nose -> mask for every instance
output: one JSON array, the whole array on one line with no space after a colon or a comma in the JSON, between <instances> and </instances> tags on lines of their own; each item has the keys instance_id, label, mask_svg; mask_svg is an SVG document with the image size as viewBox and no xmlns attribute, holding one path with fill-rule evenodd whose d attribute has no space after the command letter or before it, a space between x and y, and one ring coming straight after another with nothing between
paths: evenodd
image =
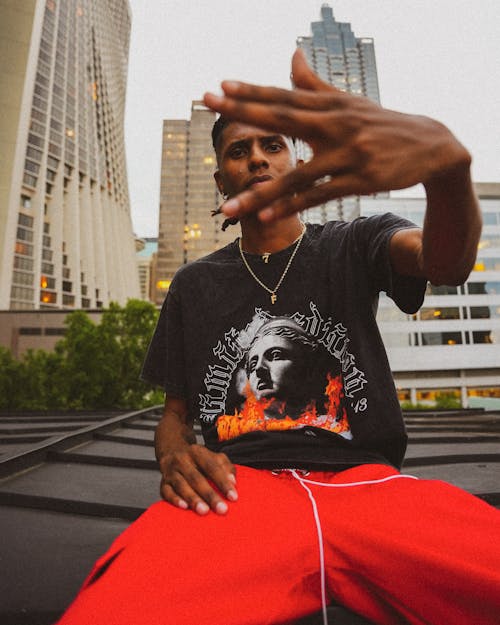
<instances>
[{"instance_id":1,"label":"nose","mask_svg":"<svg viewBox=\"0 0 500 625\"><path fill-rule=\"evenodd\" d=\"M269 166L269 162L267 154L263 148L259 145L253 145L249 155L248 166L250 171L255 171L261 169L267 169Z\"/></svg>"},{"instance_id":2,"label":"nose","mask_svg":"<svg viewBox=\"0 0 500 625\"><path fill-rule=\"evenodd\" d=\"M256 364L255 372L257 377L261 379L262 379L267 376L268 378L269 374L269 369L267 361L264 357L261 356Z\"/></svg>"}]
</instances>

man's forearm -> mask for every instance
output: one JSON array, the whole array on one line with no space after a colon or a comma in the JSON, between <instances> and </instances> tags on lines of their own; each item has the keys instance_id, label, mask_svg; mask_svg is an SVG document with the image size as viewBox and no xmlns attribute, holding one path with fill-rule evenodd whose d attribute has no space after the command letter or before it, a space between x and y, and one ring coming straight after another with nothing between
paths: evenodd
<instances>
[{"instance_id":1,"label":"man's forearm","mask_svg":"<svg viewBox=\"0 0 500 625\"><path fill-rule=\"evenodd\" d=\"M442 284L457 285L464 283L475 263L477 248L481 233L482 219L478 200L473 188L470 173L470 156L465 149L461 161L453 171L448 171L441 176L437 176L425 184L427 196L427 207L424 224L422 246L422 266L424 274L431 283L438 285Z\"/></svg>"}]
</instances>

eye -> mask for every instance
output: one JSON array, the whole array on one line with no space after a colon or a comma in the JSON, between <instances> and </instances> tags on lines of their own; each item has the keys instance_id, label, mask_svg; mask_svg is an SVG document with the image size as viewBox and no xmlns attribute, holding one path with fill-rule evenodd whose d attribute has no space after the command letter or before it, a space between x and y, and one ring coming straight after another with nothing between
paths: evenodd
<instances>
[{"instance_id":1,"label":"eye","mask_svg":"<svg viewBox=\"0 0 500 625\"><path fill-rule=\"evenodd\" d=\"M276 360L281 360L286 358L286 352L283 350L279 348L272 348L272 349L268 351L268 358L273 361Z\"/></svg>"},{"instance_id":2,"label":"eye","mask_svg":"<svg viewBox=\"0 0 500 625\"><path fill-rule=\"evenodd\" d=\"M246 151L243 147L239 146L235 146L229 150L228 155L231 159L237 159L241 158L245 155Z\"/></svg>"},{"instance_id":3,"label":"eye","mask_svg":"<svg viewBox=\"0 0 500 625\"><path fill-rule=\"evenodd\" d=\"M255 369L258 358L255 356L249 360L247 367L248 371L248 373L252 373Z\"/></svg>"},{"instance_id":4,"label":"eye","mask_svg":"<svg viewBox=\"0 0 500 625\"><path fill-rule=\"evenodd\" d=\"M272 153L280 152L283 148L283 147L281 144L277 143L271 143L266 146L266 151Z\"/></svg>"}]
</instances>

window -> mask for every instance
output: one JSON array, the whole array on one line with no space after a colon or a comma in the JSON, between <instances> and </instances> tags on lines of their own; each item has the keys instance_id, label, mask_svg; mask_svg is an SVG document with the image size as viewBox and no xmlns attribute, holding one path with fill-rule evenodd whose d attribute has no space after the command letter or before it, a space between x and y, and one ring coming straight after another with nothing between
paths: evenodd
<instances>
[{"instance_id":1,"label":"window","mask_svg":"<svg viewBox=\"0 0 500 625\"><path fill-rule=\"evenodd\" d=\"M33 239L33 231L20 227L19 228L18 226L16 235L18 240L31 242Z\"/></svg>"},{"instance_id":2,"label":"window","mask_svg":"<svg viewBox=\"0 0 500 625\"><path fill-rule=\"evenodd\" d=\"M33 257L33 246L28 244L24 243L18 241L18 242L15 243L15 253L22 255Z\"/></svg>"},{"instance_id":3,"label":"window","mask_svg":"<svg viewBox=\"0 0 500 625\"><path fill-rule=\"evenodd\" d=\"M491 331L473 331L472 334L473 344L490 344L495 343L494 336Z\"/></svg>"},{"instance_id":4,"label":"window","mask_svg":"<svg viewBox=\"0 0 500 625\"><path fill-rule=\"evenodd\" d=\"M420 312L420 316L421 320L443 320L458 319L460 318L459 309L458 307L445 307L441 308L422 308Z\"/></svg>"},{"instance_id":5,"label":"window","mask_svg":"<svg viewBox=\"0 0 500 625\"><path fill-rule=\"evenodd\" d=\"M468 282L467 285L469 294L500 294L500 282Z\"/></svg>"},{"instance_id":6,"label":"window","mask_svg":"<svg viewBox=\"0 0 500 625\"><path fill-rule=\"evenodd\" d=\"M55 278L42 275L40 279L40 285L42 289L55 289L56 287L56 283Z\"/></svg>"},{"instance_id":7,"label":"window","mask_svg":"<svg viewBox=\"0 0 500 625\"><path fill-rule=\"evenodd\" d=\"M457 294L457 286L448 286L446 285L436 286L428 284L426 292L426 295L446 295Z\"/></svg>"},{"instance_id":8,"label":"window","mask_svg":"<svg viewBox=\"0 0 500 625\"><path fill-rule=\"evenodd\" d=\"M498 221L499 215L498 213L490 212L484 212L482 213L483 223L485 225L497 225Z\"/></svg>"},{"instance_id":9,"label":"window","mask_svg":"<svg viewBox=\"0 0 500 625\"><path fill-rule=\"evenodd\" d=\"M19 213L18 218L18 223L19 225L24 226L28 228L32 228L33 226L34 219L30 216L22 213Z\"/></svg>"},{"instance_id":10,"label":"window","mask_svg":"<svg viewBox=\"0 0 500 625\"><path fill-rule=\"evenodd\" d=\"M462 344L462 336L460 332L441 332L427 333L423 332L421 336L422 340L422 345L426 346L439 345L451 345Z\"/></svg>"},{"instance_id":11,"label":"window","mask_svg":"<svg viewBox=\"0 0 500 625\"><path fill-rule=\"evenodd\" d=\"M20 328L19 329L19 334L22 335L41 335L43 330L39 327L22 327Z\"/></svg>"},{"instance_id":12,"label":"window","mask_svg":"<svg viewBox=\"0 0 500 625\"><path fill-rule=\"evenodd\" d=\"M27 195L22 194L21 197L21 206L24 208L30 209L31 207L31 197Z\"/></svg>"},{"instance_id":13,"label":"window","mask_svg":"<svg viewBox=\"0 0 500 625\"><path fill-rule=\"evenodd\" d=\"M55 304L57 301L57 294L52 292L42 290L40 293L40 302L43 303L48 304L46 303Z\"/></svg>"},{"instance_id":14,"label":"window","mask_svg":"<svg viewBox=\"0 0 500 625\"><path fill-rule=\"evenodd\" d=\"M24 173L23 178L23 184L27 186L35 188L36 187L37 179L36 177L31 175L31 174Z\"/></svg>"},{"instance_id":15,"label":"window","mask_svg":"<svg viewBox=\"0 0 500 625\"><path fill-rule=\"evenodd\" d=\"M19 271L14 271L12 280L14 284L26 286L33 286L34 278L33 273L27 273Z\"/></svg>"},{"instance_id":16,"label":"window","mask_svg":"<svg viewBox=\"0 0 500 625\"><path fill-rule=\"evenodd\" d=\"M66 332L66 328L48 327L44 329L44 334L48 336L64 336Z\"/></svg>"},{"instance_id":17,"label":"window","mask_svg":"<svg viewBox=\"0 0 500 625\"><path fill-rule=\"evenodd\" d=\"M16 269L20 269L26 271L33 271L33 261L32 259L19 256L14 256L14 268Z\"/></svg>"}]
</instances>

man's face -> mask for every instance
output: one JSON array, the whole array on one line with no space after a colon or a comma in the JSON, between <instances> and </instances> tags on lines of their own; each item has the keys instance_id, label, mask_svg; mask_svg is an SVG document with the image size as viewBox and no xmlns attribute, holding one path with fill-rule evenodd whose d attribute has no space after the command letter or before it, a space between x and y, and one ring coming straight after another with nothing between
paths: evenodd
<instances>
[{"instance_id":1,"label":"man's face","mask_svg":"<svg viewBox=\"0 0 500 625\"><path fill-rule=\"evenodd\" d=\"M251 388L257 399L273 397L286 400L300 381L300 351L292 341L283 337L272 335L266 335L256 340L248 354L247 374Z\"/></svg>"},{"instance_id":2,"label":"man's face","mask_svg":"<svg viewBox=\"0 0 500 625\"><path fill-rule=\"evenodd\" d=\"M220 191L231 197L245 190L254 188L280 178L294 169L297 164L291 140L283 135L273 133L251 126L235 122L231 122L225 127L219 140L217 155L219 170L214 174Z\"/></svg>"}]
</instances>

